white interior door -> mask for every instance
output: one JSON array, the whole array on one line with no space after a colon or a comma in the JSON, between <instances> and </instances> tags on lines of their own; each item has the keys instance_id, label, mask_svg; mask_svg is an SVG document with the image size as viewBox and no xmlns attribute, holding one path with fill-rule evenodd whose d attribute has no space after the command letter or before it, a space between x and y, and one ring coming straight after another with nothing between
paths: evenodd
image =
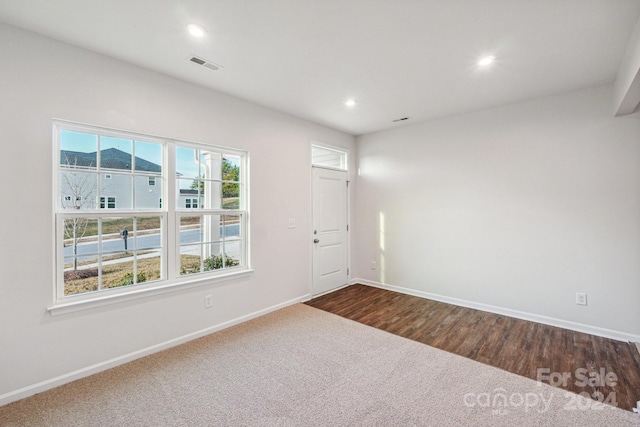
<instances>
[{"instance_id":1,"label":"white interior door","mask_svg":"<svg viewBox=\"0 0 640 427\"><path fill-rule=\"evenodd\" d=\"M312 294L317 295L347 284L348 280L348 227L347 198L348 194L347 177L347 172L343 171L313 167L313 236L313 275Z\"/></svg>"}]
</instances>

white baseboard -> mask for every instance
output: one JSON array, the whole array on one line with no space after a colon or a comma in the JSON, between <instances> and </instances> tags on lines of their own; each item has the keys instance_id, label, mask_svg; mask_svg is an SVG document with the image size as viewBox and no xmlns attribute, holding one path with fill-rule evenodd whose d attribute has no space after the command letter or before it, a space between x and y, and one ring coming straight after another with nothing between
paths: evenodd
<instances>
[{"instance_id":1,"label":"white baseboard","mask_svg":"<svg viewBox=\"0 0 640 427\"><path fill-rule=\"evenodd\" d=\"M143 349L108 360L83 368L34 384L0 395L0 406L34 395L73 381L92 375L154 353L173 347L210 334L247 321L256 318L285 307L309 300L311 296L308 294L303 296L224 322L189 334L166 341Z\"/></svg>"},{"instance_id":2,"label":"white baseboard","mask_svg":"<svg viewBox=\"0 0 640 427\"><path fill-rule=\"evenodd\" d=\"M364 279L352 279L350 283L354 284L358 283L410 295L455 305L479 310L548 325L607 338L628 342L640 342L640 335L636 335L585 324L519 311L501 307L454 298L408 288L400 287Z\"/></svg>"}]
</instances>

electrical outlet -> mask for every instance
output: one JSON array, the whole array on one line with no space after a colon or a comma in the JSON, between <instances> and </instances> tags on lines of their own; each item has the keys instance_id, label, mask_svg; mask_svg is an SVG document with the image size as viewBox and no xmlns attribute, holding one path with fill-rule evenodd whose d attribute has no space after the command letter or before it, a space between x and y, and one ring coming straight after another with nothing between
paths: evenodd
<instances>
[{"instance_id":1,"label":"electrical outlet","mask_svg":"<svg viewBox=\"0 0 640 427\"><path fill-rule=\"evenodd\" d=\"M371 263L371 268L372 270L376 270L377 266L376 267L376 263L377 262L373 261Z\"/></svg>"},{"instance_id":2,"label":"electrical outlet","mask_svg":"<svg viewBox=\"0 0 640 427\"><path fill-rule=\"evenodd\" d=\"M205 295L205 300L204 304L205 308L211 308L213 305L213 300L212 295L207 295L206 297Z\"/></svg>"},{"instance_id":3,"label":"electrical outlet","mask_svg":"<svg viewBox=\"0 0 640 427\"><path fill-rule=\"evenodd\" d=\"M587 304L587 294L584 292L576 292L576 304L578 305L582 305L586 306Z\"/></svg>"},{"instance_id":4,"label":"electrical outlet","mask_svg":"<svg viewBox=\"0 0 640 427\"><path fill-rule=\"evenodd\" d=\"M289 219L288 222L288 228L291 229L295 228L296 227L296 223L295 219Z\"/></svg>"}]
</instances>

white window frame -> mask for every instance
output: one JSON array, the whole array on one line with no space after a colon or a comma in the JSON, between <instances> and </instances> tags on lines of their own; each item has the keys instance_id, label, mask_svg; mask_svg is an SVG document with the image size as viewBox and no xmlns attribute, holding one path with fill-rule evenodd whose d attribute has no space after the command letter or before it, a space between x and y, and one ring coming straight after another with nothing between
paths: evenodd
<instances>
[{"instance_id":1,"label":"white window frame","mask_svg":"<svg viewBox=\"0 0 640 427\"><path fill-rule=\"evenodd\" d=\"M54 283L54 299L49 311L52 315L56 315L114 303L125 300L204 285L251 273L249 253L249 184L248 179L249 153L243 150L165 138L80 124L61 120L54 120L54 160L54 213L55 227L54 234L56 279ZM180 275L180 238L179 217L185 215L185 211L176 205L180 194L175 180L167 177L176 177L175 149L177 145L194 147L240 157L241 161L241 180L243 190L240 195L240 208L236 210L222 210L227 216L241 213L242 247L242 263L238 266L188 275ZM156 178L162 180L162 189L161 206L157 209L100 209L99 199L97 209L77 211L64 210L62 205L60 175L60 134L61 130L66 130L160 143L163 147L163 175ZM75 216L92 218L157 216L161 218L162 235L162 247L161 278L152 282L113 288L67 296L64 295L64 254L62 247L64 232L62 224L65 218ZM105 196L105 208L108 202Z\"/></svg>"},{"instance_id":2,"label":"white window frame","mask_svg":"<svg viewBox=\"0 0 640 427\"><path fill-rule=\"evenodd\" d=\"M345 171L349 171L349 151L343 148L330 145L315 141L311 141L310 148L311 166L319 166L327 169L331 169ZM319 162L315 161L314 156L314 149L320 150L333 153L341 158L341 165L336 167L323 162Z\"/></svg>"}]
</instances>

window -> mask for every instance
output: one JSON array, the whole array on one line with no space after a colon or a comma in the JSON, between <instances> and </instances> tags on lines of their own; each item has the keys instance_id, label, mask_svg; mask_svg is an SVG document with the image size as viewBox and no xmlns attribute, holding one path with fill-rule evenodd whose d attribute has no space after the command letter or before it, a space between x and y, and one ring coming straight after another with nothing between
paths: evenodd
<instances>
[{"instance_id":1,"label":"window","mask_svg":"<svg viewBox=\"0 0 640 427\"><path fill-rule=\"evenodd\" d=\"M195 279L248 270L247 253L247 211L246 152L129 133L59 121L54 121L55 141L59 156L56 160L56 190L59 201L55 207L56 227L57 303L63 303L71 298L92 300L106 293L126 293L133 289L151 289L159 286L190 283ZM174 184L167 185L167 177L173 177ZM195 216L193 208L200 208Z\"/></svg>"},{"instance_id":2,"label":"window","mask_svg":"<svg viewBox=\"0 0 640 427\"><path fill-rule=\"evenodd\" d=\"M312 151L311 155L312 161L312 165L326 167L343 170L348 170L347 156L347 152L339 149L316 145L312 145Z\"/></svg>"},{"instance_id":3,"label":"window","mask_svg":"<svg viewBox=\"0 0 640 427\"><path fill-rule=\"evenodd\" d=\"M99 207L102 209L106 209L104 208L111 209L115 209L116 207L116 198L114 197L105 197L101 196L100 198Z\"/></svg>"},{"instance_id":4,"label":"window","mask_svg":"<svg viewBox=\"0 0 640 427\"><path fill-rule=\"evenodd\" d=\"M193 208L194 209L198 208L198 199L196 198L185 198L185 204L184 202L185 208L189 209Z\"/></svg>"},{"instance_id":5,"label":"window","mask_svg":"<svg viewBox=\"0 0 640 427\"><path fill-rule=\"evenodd\" d=\"M176 144L175 153L177 167L176 178L177 198L184 197L184 211L177 213L177 226L182 230L188 230L180 243L180 275L185 276L241 267L246 264L246 223L247 219L246 200L245 155L241 153L182 144ZM198 214L194 216L193 209L198 209Z\"/></svg>"}]
</instances>

